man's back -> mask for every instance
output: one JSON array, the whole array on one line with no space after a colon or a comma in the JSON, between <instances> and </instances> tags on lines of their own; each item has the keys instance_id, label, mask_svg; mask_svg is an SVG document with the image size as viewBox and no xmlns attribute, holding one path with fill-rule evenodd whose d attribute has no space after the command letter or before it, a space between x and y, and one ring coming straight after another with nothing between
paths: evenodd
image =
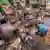
<instances>
[{"instance_id":1,"label":"man's back","mask_svg":"<svg viewBox=\"0 0 50 50\"><path fill-rule=\"evenodd\" d=\"M38 28L39 32L44 33L47 31L47 27L43 24L38 24Z\"/></svg>"}]
</instances>

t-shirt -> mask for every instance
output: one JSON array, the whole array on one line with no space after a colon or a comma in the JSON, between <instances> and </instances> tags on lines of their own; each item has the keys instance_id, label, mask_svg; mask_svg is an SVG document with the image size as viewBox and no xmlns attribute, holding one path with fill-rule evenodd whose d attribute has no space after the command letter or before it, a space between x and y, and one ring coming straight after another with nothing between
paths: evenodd
<instances>
[{"instance_id":1,"label":"t-shirt","mask_svg":"<svg viewBox=\"0 0 50 50\"><path fill-rule=\"evenodd\" d=\"M38 31L43 32L41 33L45 33L47 31L47 27L43 24L38 24Z\"/></svg>"}]
</instances>

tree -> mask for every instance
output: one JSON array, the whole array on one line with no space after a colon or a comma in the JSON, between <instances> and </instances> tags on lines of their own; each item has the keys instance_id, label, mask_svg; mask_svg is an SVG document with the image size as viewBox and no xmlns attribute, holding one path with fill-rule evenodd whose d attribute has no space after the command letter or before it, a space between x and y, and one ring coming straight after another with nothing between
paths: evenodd
<instances>
[{"instance_id":1,"label":"tree","mask_svg":"<svg viewBox=\"0 0 50 50\"><path fill-rule=\"evenodd\" d=\"M10 5L10 4L8 0L0 0L0 4L2 5L3 4Z\"/></svg>"}]
</instances>

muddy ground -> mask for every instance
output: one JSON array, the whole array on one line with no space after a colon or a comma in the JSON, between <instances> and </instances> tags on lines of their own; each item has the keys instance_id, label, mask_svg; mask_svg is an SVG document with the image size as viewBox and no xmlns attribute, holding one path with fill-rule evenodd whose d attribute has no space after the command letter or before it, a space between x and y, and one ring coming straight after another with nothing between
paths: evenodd
<instances>
[{"instance_id":1,"label":"muddy ground","mask_svg":"<svg viewBox=\"0 0 50 50\"><path fill-rule=\"evenodd\" d=\"M17 39L16 37L12 40L11 40L6 49L7 50L21 50L20 38L18 37ZM31 29L32 34L35 35L36 29L34 25L33 26ZM41 47L46 49L39 49L42 50L50 50L49 48L50 48L48 45L44 47L43 43L42 42L43 47L41 45ZM50 17L46 17L43 19L49 19ZM13 25L16 26L18 24L16 23Z\"/></svg>"},{"instance_id":2,"label":"muddy ground","mask_svg":"<svg viewBox=\"0 0 50 50\"><path fill-rule=\"evenodd\" d=\"M30 28L30 31L29 31L32 35L35 36L34 38L35 40L39 40L40 39L39 43L41 43L40 46L38 48L41 48L39 50L50 50L49 48L50 48L50 46L47 45L47 43L45 44L43 43L43 41L46 42L46 40L43 40L43 39L46 39L47 36L45 36L45 38L42 38L38 36L38 37L35 36L35 32L38 30L36 29L35 25L33 24L33 26ZM15 37L12 40L10 40L8 44L6 44L6 50L23 50L21 49L22 46L21 46L21 41L19 37ZM18 26L18 24L20 24L20 22L19 23L16 22L15 24L11 24L16 27ZM14 20L14 17L12 18L12 16L8 16L8 17L11 20L12 19ZM49 19L50 17L46 17L44 18L45 20L44 21L47 19ZM4 48L0 50L4 50ZM34 49L34 50L38 50L38 49ZM33 50L33 49L30 49L30 50ZM48 22L47 22L48 23ZM17 34L17 33L16 33ZM36 37L36 38L35 38ZM39 37L39 38L38 37ZM36 41L35 42L36 42ZM25 45L25 44L24 44ZM36 48L36 47L35 47ZM26 50L26 49L25 49Z\"/></svg>"}]
</instances>

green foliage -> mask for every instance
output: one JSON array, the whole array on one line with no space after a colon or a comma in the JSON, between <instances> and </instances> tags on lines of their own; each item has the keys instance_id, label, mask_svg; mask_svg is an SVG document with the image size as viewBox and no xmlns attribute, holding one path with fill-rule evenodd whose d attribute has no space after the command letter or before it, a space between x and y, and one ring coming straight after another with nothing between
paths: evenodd
<instances>
[{"instance_id":1,"label":"green foliage","mask_svg":"<svg viewBox=\"0 0 50 50\"><path fill-rule=\"evenodd\" d=\"M0 4L3 4L10 5L9 1L7 0L0 0Z\"/></svg>"}]
</instances>

